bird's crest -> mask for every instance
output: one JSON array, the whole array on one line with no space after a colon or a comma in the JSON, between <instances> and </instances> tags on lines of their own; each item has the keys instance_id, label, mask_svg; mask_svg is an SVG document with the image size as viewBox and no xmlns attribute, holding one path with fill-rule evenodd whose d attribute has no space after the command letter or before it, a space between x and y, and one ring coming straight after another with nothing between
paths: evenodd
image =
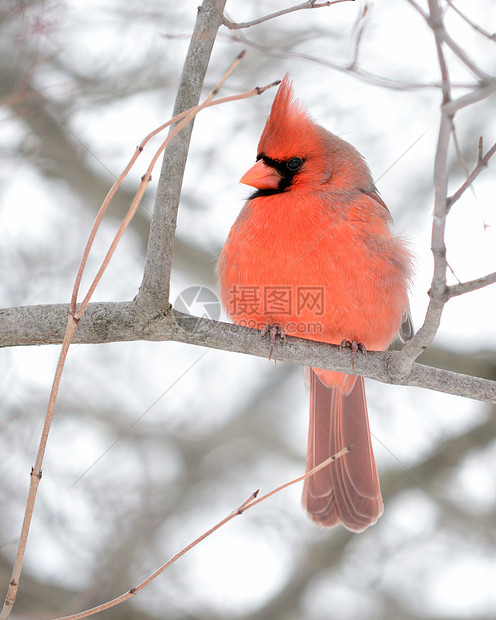
<instances>
[{"instance_id":1,"label":"bird's crest","mask_svg":"<svg viewBox=\"0 0 496 620\"><path fill-rule=\"evenodd\" d=\"M304 152L315 145L315 139L320 136L320 132L316 132L317 127L300 102L294 97L292 83L287 73L279 88L272 105L271 111L258 145L258 154L262 153L277 159L284 159L292 156L299 152Z\"/></svg>"}]
</instances>

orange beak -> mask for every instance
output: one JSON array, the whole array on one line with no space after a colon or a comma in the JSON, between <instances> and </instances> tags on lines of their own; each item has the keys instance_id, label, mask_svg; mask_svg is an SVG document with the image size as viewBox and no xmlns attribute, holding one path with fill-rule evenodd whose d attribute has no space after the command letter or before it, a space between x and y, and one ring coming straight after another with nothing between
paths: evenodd
<instances>
[{"instance_id":1,"label":"orange beak","mask_svg":"<svg viewBox=\"0 0 496 620\"><path fill-rule=\"evenodd\" d=\"M260 189L277 189L281 180L280 176L275 169L264 163L262 159L261 159L244 174L240 180L241 183Z\"/></svg>"}]
</instances>

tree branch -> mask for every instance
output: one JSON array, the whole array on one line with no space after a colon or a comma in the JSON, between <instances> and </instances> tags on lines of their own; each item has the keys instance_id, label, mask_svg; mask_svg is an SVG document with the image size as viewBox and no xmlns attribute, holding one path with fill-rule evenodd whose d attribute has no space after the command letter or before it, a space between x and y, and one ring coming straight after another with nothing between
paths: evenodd
<instances>
[{"instance_id":1,"label":"tree branch","mask_svg":"<svg viewBox=\"0 0 496 620\"><path fill-rule=\"evenodd\" d=\"M459 110L491 95L496 87L496 81L477 70L447 34L438 0L428 0L429 15L425 15L413 0L407 0L422 15L431 28L434 35L442 80L442 88L443 96L439 134L434 169L434 178L435 200L431 244L431 248L434 258L434 267L431 287L429 292L430 300L423 325L411 341L407 343L394 363L393 376L400 378L409 374L414 360L431 345L439 327L444 306L451 297L480 288L492 282L492 275L452 287L448 287L446 281L446 272L448 265L446 258L445 231L447 214L452 205L474 181L496 150L496 145L492 146L483 158L480 154L477 166L457 192L448 198L447 194L449 145L451 137L454 132L453 118ZM474 74L485 80L480 86L468 94L453 100L451 94L452 89L446 60L444 54L443 45L449 46Z\"/></svg>"},{"instance_id":2,"label":"tree branch","mask_svg":"<svg viewBox=\"0 0 496 620\"><path fill-rule=\"evenodd\" d=\"M450 7L468 24L477 32L483 36L493 41L496 41L496 33L490 33L479 26L472 21L461 11L455 6L452 0L446 0Z\"/></svg>"},{"instance_id":3,"label":"tree branch","mask_svg":"<svg viewBox=\"0 0 496 620\"><path fill-rule=\"evenodd\" d=\"M496 79L492 78L474 88L468 93L450 101L446 102L443 106L444 111L448 114L453 115L463 108L488 98L496 92Z\"/></svg>"},{"instance_id":4,"label":"tree branch","mask_svg":"<svg viewBox=\"0 0 496 620\"><path fill-rule=\"evenodd\" d=\"M352 71L357 68L358 60L359 56L360 46L365 28L368 14L369 8L367 3L365 3L361 12L356 22L354 27L353 40L353 51L352 58L349 65L349 70Z\"/></svg>"},{"instance_id":5,"label":"tree branch","mask_svg":"<svg viewBox=\"0 0 496 620\"><path fill-rule=\"evenodd\" d=\"M362 68L357 64L353 65L353 51L350 52L351 60L344 64L334 62L326 57L313 55L301 52L297 52L286 49L279 49L253 41L240 32L235 32L224 36L245 46L253 48L267 56L286 59L293 58L321 65L343 73L351 74L366 83L396 91L435 89L442 88L442 82L409 82L374 74ZM481 92L490 86L479 87L479 82L457 82L452 84L453 88L471 89L470 95Z\"/></svg>"},{"instance_id":6,"label":"tree branch","mask_svg":"<svg viewBox=\"0 0 496 620\"><path fill-rule=\"evenodd\" d=\"M487 166L490 159L496 152L496 143L494 143L492 147L488 150L484 156L479 156L477 165L475 167L461 187L451 196L447 200L448 211L452 206L472 184L477 177ZM480 142L480 150L483 148Z\"/></svg>"},{"instance_id":7,"label":"tree branch","mask_svg":"<svg viewBox=\"0 0 496 620\"><path fill-rule=\"evenodd\" d=\"M496 282L496 271L485 276L463 283L461 283L447 287L446 292L447 299L480 289L485 287Z\"/></svg>"},{"instance_id":8,"label":"tree branch","mask_svg":"<svg viewBox=\"0 0 496 620\"><path fill-rule=\"evenodd\" d=\"M87 610L66 616L56 618L55 620L79 620L116 606L134 596L154 580L168 568L183 556L219 529L235 518L241 515L246 511L285 489L309 477L338 459L343 457L353 449L347 446L302 475L283 484L259 497L259 489L251 494L249 498L227 516L203 533L190 543L184 547L137 586L132 588L125 593L118 597L100 605Z\"/></svg>"},{"instance_id":9,"label":"tree branch","mask_svg":"<svg viewBox=\"0 0 496 620\"><path fill-rule=\"evenodd\" d=\"M434 34L442 81L443 102L434 168L434 181L435 199L431 239L431 249L434 259L433 276L429 293L430 299L423 325L411 340L406 343L396 361L395 373L399 377L408 375L414 361L433 341L439 327L444 306L447 300L446 293L446 271L447 267L445 237L447 211L448 159L450 139L453 131L453 117L446 112L444 105L451 100L451 89L447 63L443 52L444 30L441 11L437 0L429 0L430 15L428 22Z\"/></svg>"},{"instance_id":10,"label":"tree branch","mask_svg":"<svg viewBox=\"0 0 496 620\"><path fill-rule=\"evenodd\" d=\"M143 340L150 341L174 341L268 358L269 349L267 342L260 339L260 331L187 315L171 310L154 318L145 313L136 301L115 303L93 303L89 305L74 334L73 342L89 344ZM496 382L413 363L409 375L403 375L397 371L401 351L369 352L368 357L358 356L355 361L355 374L378 380L384 383L415 386L467 397L496 404ZM56 304L0 309L0 347L12 346L62 343L69 308L69 304ZM277 342L272 357L280 361L287 361L352 374L350 354L336 346L288 336L285 343Z\"/></svg>"},{"instance_id":11,"label":"tree branch","mask_svg":"<svg viewBox=\"0 0 496 620\"><path fill-rule=\"evenodd\" d=\"M164 153L163 161L151 224L143 278L138 295L139 302L142 306L159 312L166 310L169 304L170 272L177 216L184 173L193 126L191 122L170 143ZM174 108L174 116L198 104L212 50L218 30L222 22L222 16L226 0L204 0L198 11L197 18L183 70Z\"/></svg>"},{"instance_id":12,"label":"tree branch","mask_svg":"<svg viewBox=\"0 0 496 620\"><path fill-rule=\"evenodd\" d=\"M446 44L473 75L483 82L488 78L487 74L482 71L468 56L464 51L452 38L447 31L444 25L442 12L437 0L428 0L429 10L428 16L411 0L407 0L423 17L435 35L437 45Z\"/></svg>"},{"instance_id":13,"label":"tree branch","mask_svg":"<svg viewBox=\"0 0 496 620\"><path fill-rule=\"evenodd\" d=\"M289 8L278 11L248 22L243 22L239 23L233 22L224 16L222 22L223 25L232 30L248 28L262 23L299 10L312 9L325 7L344 2L355 1L353 0L330 0L316 3L316 0L307 0L307 1Z\"/></svg>"}]
</instances>

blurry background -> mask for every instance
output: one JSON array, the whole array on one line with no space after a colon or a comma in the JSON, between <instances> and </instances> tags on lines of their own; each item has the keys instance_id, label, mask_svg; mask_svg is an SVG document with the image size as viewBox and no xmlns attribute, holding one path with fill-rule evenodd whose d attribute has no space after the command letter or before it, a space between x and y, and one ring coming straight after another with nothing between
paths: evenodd
<instances>
[{"instance_id":1,"label":"blurry background","mask_svg":"<svg viewBox=\"0 0 496 620\"><path fill-rule=\"evenodd\" d=\"M47 618L90 607L130 589L186 544L243 502L258 487L264 492L304 472L308 401L300 367L180 344L138 343L71 347L51 433L14 618ZM496 420L494 408L461 398L368 382L369 409L385 504L384 517L362 535L317 529L306 517L300 505L300 487L291 488L233 521L173 566L134 599L104 614L105 618L173 619L238 618L243 619L496 618ZM198 2L111 0L97 2L4 0L0 6L0 305L9 306L68 301L79 258L97 208L143 136L170 116ZM438 130L439 72L432 33L407 1L371 3L355 72L339 70L352 60L354 26L364 7L361 1L294 13L240 32L220 30L204 89L211 88L242 47L249 53L221 93L230 94L273 81L290 71L296 92L316 120L356 146L367 159L398 231L408 237L418 261L412 308L416 327L422 323L431 276L430 231L433 200L432 169ZM263 96L207 110L197 117L183 191L174 261L172 302L187 286L204 285L216 290L215 265L226 235L250 190L236 182L255 159L257 142L275 93L271 90ZM19 347L0 354L0 591L3 597L10 576L29 482L59 347ZM450 301L434 347L421 358L424 363L496 379L495 286ZM494 161L451 211L447 230L448 258L454 273L462 281L496 270L495 166ZM95 300L131 300L140 284L154 189L153 182L96 295ZM468 169L475 165L480 134L488 148L496 139L494 97L456 116L457 136ZM453 37L482 69L493 75L496 68L494 44L447 7L446 22ZM128 178L102 230L91 265L96 265L145 169L146 153ZM290 5L276 0L229 1L226 12L233 21L246 21ZM456 5L489 33L496 31L496 5L490 0L457 0ZM452 82L465 86L474 80L449 53ZM453 149L450 191L462 184L466 174Z\"/></svg>"}]
</instances>

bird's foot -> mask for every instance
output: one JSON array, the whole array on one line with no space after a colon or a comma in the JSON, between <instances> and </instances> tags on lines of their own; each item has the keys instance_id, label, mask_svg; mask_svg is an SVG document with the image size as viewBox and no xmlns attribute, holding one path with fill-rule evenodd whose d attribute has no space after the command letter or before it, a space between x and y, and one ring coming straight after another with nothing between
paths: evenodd
<instances>
[{"instance_id":1,"label":"bird's foot","mask_svg":"<svg viewBox=\"0 0 496 620\"><path fill-rule=\"evenodd\" d=\"M340 345L340 349L347 348L349 347L351 350L351 355L352 367L353 373L355 370L355 360L357 352L360 351L367 357L367 350L365 346L361 343L355 341L351 341L343 339Z\"/></svg>"},{"instance_id":2,"label":"bird's foot","mask_svg":"<svg viewBox=\"0 0 496 620\"><path fill-rule=\"evenodd\" d=\"M275 344L276 336L279 335L282 340L285 341L285 331L280 325L276 324L266 324L261 331L260 338L261 339L267 334L269 334L269 340L270 344L269 353L269 360L271 360L272 355Z\"/></svg>"}]
</instances>

